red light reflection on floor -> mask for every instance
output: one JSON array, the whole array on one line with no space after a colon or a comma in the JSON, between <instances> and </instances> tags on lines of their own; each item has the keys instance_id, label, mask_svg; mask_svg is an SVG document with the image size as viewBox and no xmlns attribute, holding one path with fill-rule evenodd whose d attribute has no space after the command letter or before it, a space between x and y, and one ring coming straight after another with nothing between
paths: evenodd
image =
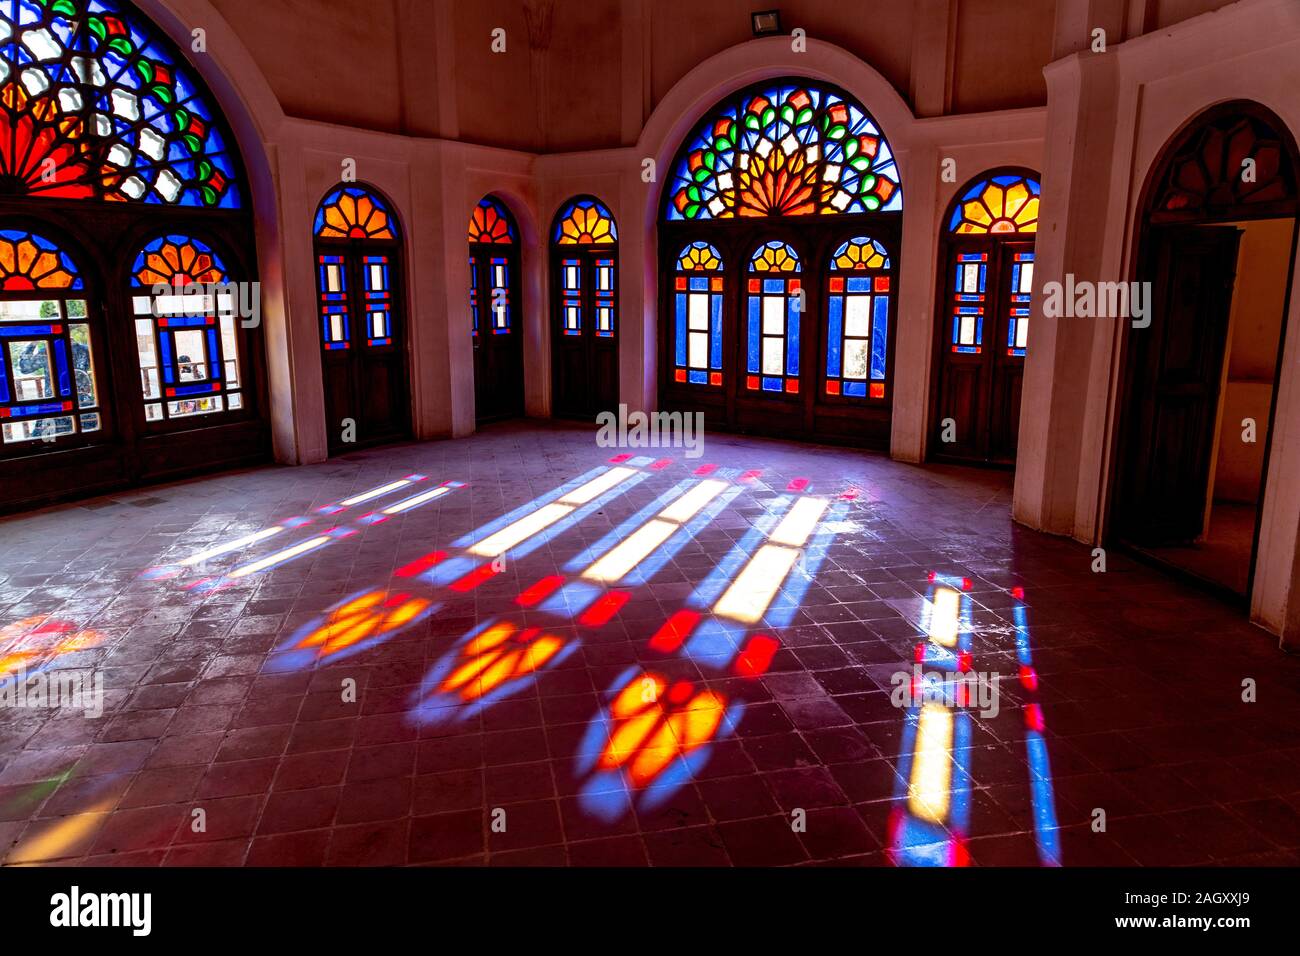
<instances>
[{"instance_id":1,"label":"red light reflection on floor","mask_svg":"<svg viewBox=\"0 0 1300 956\"><path fill-rule=\"evenodd\" d=\"M326 658L361 642L399 630L430 607L430 601L404 593L391 594L385 590L375 589L354 598L332 611L320 626L311 631L297 643L296 648L304 650L318 648L318 658Z\"/></svg>"}]
</instances>

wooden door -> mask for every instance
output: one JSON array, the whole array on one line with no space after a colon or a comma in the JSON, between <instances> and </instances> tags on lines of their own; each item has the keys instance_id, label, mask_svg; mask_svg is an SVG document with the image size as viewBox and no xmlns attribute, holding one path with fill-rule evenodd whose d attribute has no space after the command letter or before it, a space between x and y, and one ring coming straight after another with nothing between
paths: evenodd
<instances>
[{"instance_id":1,"label":"wooden door","mask_svg":"<svg viewBox=\"0 0 1300 956\"><path fill-rule=\"evenodd\" d=\"M1240 231L1231 227L1168 226L1151 229L1151 258L1154 280L1150 328L1128 330L1132 372L1123 401L1131 416L1123 452L1124 467L1114 501L1119 533L1127 540L1144 545L1191 543L1200 535L1203 526Z\"/></svg>"},{"instance_id":2,"label":"wooden door","mask_svg":"<svg viewBox=\"0 0 1300 956\"><path fill-rule=\"evenodd\" d=\"M554 251L553 285L554 295L552 335L553 412L554 416L590 420L601 411L616 411L619 399L617 281L617 253L608 247L585 248L558 245Z\"/></svg>"},{"instance_id":3,"label":"wooden door","mask_svg":"<svg viewBox=\"0 0 1300 956\"><path fill-rule=\"evenodd\" d=\"M522 330L519 323L523 313L519 303L517 259L513 251L500 245L472 244L470 257L472 329L475 372L476 420L481 423L522 416L524 410Z\"/></svg>"},{"instance_id":4,"label":"wooden door","mask_svg":"<svg viewBox=\"0 0 1300 956\"><path fill-rule=\"evenodd\" d=\"M405 325L400 292L401 271L395 248L375 243L350 243L346 245L318 245L317 258L322 344L322 363L328 445L331 456L354 449L404 439L410 436L410 407Z\"/></svg>"}]
</instances>

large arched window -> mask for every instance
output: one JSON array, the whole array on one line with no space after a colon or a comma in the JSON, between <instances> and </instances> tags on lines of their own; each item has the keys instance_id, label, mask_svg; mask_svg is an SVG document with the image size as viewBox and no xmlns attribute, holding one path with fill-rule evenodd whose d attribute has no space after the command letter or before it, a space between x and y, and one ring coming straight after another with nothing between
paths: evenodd
<instances>
[{"instance_id":1,"label":"large arched window","mask_svg":"<svg viewBox=\"0 0 1300 956\"><path fill-rule=\"evenodd\" d=\"M895 303L890 289L901 229L902 192L892 149L867 110L850 95L827 84L794 78L763 82L727 97L700 120L675 157L664 193L660 234L661 290L661 401L666 407L704 411L714 425L798 437L819 437L884 447L888 444L892 394L889 388ZM701 383L700 368L688 363L691 331L703 332L704 298L681 297L691 283L681 264L685 249L713 249L719 263L710 275L710 346L716 341L719 363ZM864 240L872 252L868 262L845 264Z\"/></svg>"},{"instance_id":2,"label":"large arched window","mask_svg":"<svg viewBox=\"0 0 1300 956\"><path fill-rule=\"evenodd\" d=\"M552 229L552 370L553 414L587 419L603 410L612 410L618 402L618 337L617 226L611 211L596 197L578 196L564 203L556 215Z\"/></svg>"},{"instance_id":3,"label":"large arched window","mask_svg":"<svg viewBox=\"0 0 1300 956\"><path fill-rule=\"evenodd\" d=\"M402 263L399 227L388 202L373 189L359 184L341 184L330 191L319 204L314 225L327 436L331 453L401 439L409 435L410 419L405 319L400 290Z\"/></svg>"},{"instance_id":4,"label":"large arched window","mask_svg":"<svg viewBox=\"0 0 1300 956\"><path fill-rule=\"evenodd\" d=\"M1029 317L1034 268L1034 249L1041 190L1036 174L1019 169L982 175L958 191L945 221L943 272L940 279L940 321L937 328L938 398L933 412L931 451L933 457L1006 463L1015 460L1023 364L1029 339Z\"/></svg>"},{"instance_id":5,"label":"large arched window","mask_svg":"<svg viewBox=\"0 0 1300 956\"><path fill-rule=\"evenodd\" d=\"M485 422L523 414L523 369L518 278L520 269L517 226L508 208L493 196L487 196L480 201L471 214L468 229L470 280L469 292L475 365L476 420Z\"/></svg>"},{"instance_id":6,"label":"large arched window","mask_svg":"<svg viewBox=\"0 0 1300 956\"><path fill-rule=\"evenodd\" d=\"M149 479L262 460L269 454L269 437L259 399L264 379L251 217L246 208L246 181L232 134L206 86L185 55L131 5L117 0L15 0L0 3L0 334L5 343L0 396L6 419L0 444L0 480L22 475L33 455L60 452L40 465L41 482L22 481L20 491L0 504L7 509ZM168 291L140 288L150 257L189 253L214 256L222 248L221 279L239 283L222 296L227 312L196 291L207 279L194 274ZM185 266L169 264L150 276L150 287L190 274ZM217 338L187 330L186 322L209 320ZM168 364L164 349L180 345L190 362Z\"/></svg>"}]
</instances>

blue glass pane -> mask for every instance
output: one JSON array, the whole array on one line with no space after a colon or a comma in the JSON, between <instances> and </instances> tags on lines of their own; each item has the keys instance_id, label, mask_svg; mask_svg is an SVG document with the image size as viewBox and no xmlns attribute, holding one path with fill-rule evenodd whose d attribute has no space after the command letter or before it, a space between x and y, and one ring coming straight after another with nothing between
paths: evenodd
<instances>
[{"instance_id":1,"label":"blue glass pane","mask_svg":"<svg viewBox=\"0 0 1300 956\"><path fill-rule=\"evenodd\" d=\"M758 373L760 369L760 297L750 295L749 300L747 339L747 368L750 373Z\"/></svg>"},{"instance_id":2,"label":"blue glass pane","mask_svg":"<svg viewBox=\"0 0 1300 956\"><path fill-rule=\"evenodd\" d=\"M675 327L675 361L677 366L684 367L687 363L687 295L679 292L675 297L676 304L675 309L676 316Z\"/></svg>"},{"instance_id":3,"label":"blue glass pane","mask_svg":"<svg viewBox=\"0 0 1300 956\"><path fill-rule=\"evenodd\" d=\"M782 294L785 290L785 280L781 279L765 279L763 282L763 292L769 294Z\"/></svg>"},{"instance_id":4,"label":"blue glass pane","mask_svg":"<svg viewBox=\"0 0 1300 956\"><path fill-rule=\"evenodd\" d=\"M843 394L852 397L866 397L867 391L867 386L865 382L859 382L847 381L843 383Z\"/></svg>"},{"instance_id":5,"label":"blue glass pane","mask_svg":"<svg viewBox=\"0 0 1300 956\"><path fill-rule=\"evenodd\" d=\"M767 391L783 392L784 388L784 384L783 379L776 377L764 377L762 380L762 390Z\"/></svg>"},{"instance_id":6,"label":"blue glass pane","mask_svg":"<svg viewBox=\"0 0 1300 956\"><path fill-rule=\"evenodd\" d=\"M872 278L862 277L851 277L847 279L847 291L851 293L867 293L871 292L872 282Z\"/></svg>"},{"instance_id":7,"label":"blue glass pane","mask_svg":"<svg viewBox=\"0 0 1300 956\"><path fill-rule=\"evenodd\" d=\"M692 291L707 291L709 282L708 277L691 277L689 280L689 289Z\"/></svg>"},{"instance_id":8,"label":"blue glass pane","mask_svg":"<svg viewBox=\"0 0 1300 956\"><path fill-rule=\"evenodd\" d=\"M841 373L841 352L843 300L842 296L835 295L830 298L829 303L828 343L826 375L831 378L838 378Z\"/></svg>"},{"instance_id":9,"label":"blue glass pane","mask_svg":"<svg viewBox=\"0 0 1300 956\"><path fill-rule=\"evenodd\" d=\"M799 365L800 315L796 308L797 297L792 296L787 299L787 349L786 372L788 376L797 377L800 373Z\"/></svg>"},{"instance_id":10,"label":"blue glass pane","mask_svg":"<svg viewBox=\"0 0 1300 956\"><path fill-rule=\"evenodd\" d=\"M702 370L693 370L688 373L688 381L693 384L707 384L707 373Z\"/></svg>"},{"instance_id":11,"label":"blue glass pane","mask_svg":"<svg viewBox=\"0 0 1300 956\"><path fill-rule=\"evenodd\" d=\"M69 372L65 342L61 337L53 341L57 370L59 395L68 396L71 391L69 380Z\"/></svg>"},{"instance_id":12,"label":"blue glass pane","mask_svg":"<svg viewBox=\"0 0 1300 956\"><path fill-rule=\"evenodd\" d=\"M710 366L714 369L722 369L722 312L723 296L715 293L711 298L710 345Z\"/></svg>"},{"instance_id":13,"label":"blue glass pane","mask_svg":"<svg viewBox=\"0 0 1300 956\"><path fill-rule=\"evenodd\" d=\"M873 301L873 316L871 378L875 380L883 380L886 376L888 329L888 316L889 300L887 296L876 296Z\"/></svg>"}]
</instances>

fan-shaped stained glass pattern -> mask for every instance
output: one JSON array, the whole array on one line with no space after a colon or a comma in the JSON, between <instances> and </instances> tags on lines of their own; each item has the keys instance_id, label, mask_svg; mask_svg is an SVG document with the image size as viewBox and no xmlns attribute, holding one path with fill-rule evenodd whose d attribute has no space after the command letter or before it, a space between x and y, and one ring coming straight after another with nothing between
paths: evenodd
<instances>
[{"instance_id":1,"label":"fan-shaped stained glass pattern","mask_svg":"<svg viewBox=\"0 0 1300 956\"><path fill-rule=\"evenodd\" d=\"M206 285L227 282L227 274L219 258L204 242L184 236L172 235L159 238L150 243L138 254L132 269L132 285L136 287L151 287L158 284L183 286L195 283Z\"/></svg>"},{"instance_id":2,"label":"fan-shaped stained glass pattern","mask_svg":"<svg viewBox=\"0 0 1300 956\"><path fill-rule=\"evenodd\" d=\"M1036 234L1041 190L1038 180L1026 176L1014 175L998 175L978 181L963 194L950 219L949 230L959 235L1000 234Z\"/></svg>"},{"instance_id":3,"label":"fan-shaped stained glass pattern","mask_svg":"<svg viewBox=\"0 0 1300 956\"><path fill-rule=\"evenodd\" d=\"M830 266L832 270L860 270L889 269L890 265L888 254L883 245L876 240L865 237L855 237L840 245L833 254Z\"/></svg>"},{"instance_id":4,"label":"fan-shaped stained glass pattern","mask_svg":"<svg viewBox=\"0 0 1300 956\"><path fill-rule=\"evenodd\" d=\"M0 230L0 290L7 292L34 290L82 290L84 286L77 268L68 255L51 242L38 235L24 231Z\"/></svg>"},{"instance_id":5,"label":"fan-shaped stained glass pattern","mask_svg":"<svg viewBox=\"0 0 1300 956\"><path fill-rule=\"evenodd\" d=\"M1207 214L1241 205L1290 199L1296 196L1295 172L1278 133L1260 117L1235 110L1200 126L1181 146L1170 162L1156 207L1161 212Z\"/></svg>"},{"instance_id":6,"label":"fan-shaped stained glass pattern","mask_svg":"<svg viewBox=\"0 0 1300 956\"><path fill-rule=\"evenodd\" d=\"M674 279L674 382L696 385L723 385L722 338L723 293L724 288L723 261L716 247L704 241L695 241L683 248L677 259L677 274Z\"/></svg>"},{"instance_id":7,"label":"fan-shaped stained glass pattern","mask_svg":"<svg viewBox=\"0 0 1300 956\"><path fill-rule=\"evenodd\" d=\"M834 253L830 264L831 274L827 280L826 394L851 399L884 399L886 395L891 286L890 259L886 248L877 240L863 235L846 241Z\"/></svg>"},{"instance_id":8,"label":"fan-shaped stained glass pattern","mask_svg":"<svg viewBox=\"0 0 1300 956\"><path fill-rule=\"evenodd\" d=\"M692 134L674 166L665 214L669 220L791 216L902 210L902 198L896 164L885 137L862 106L841 93L809 83L782 81L752 89L725 100Z\"/></svg>"},{"instance_id":9,"label":"fan-shaped stained glass pattern","mask_svg":"<svg viewBox=\"0 0 1300 956\"><path fill-rule=\"evenodd\" d=\"M37 444L60 444L101 430L102 426L92 333L85 298L75 297L85 288L78 268L69 255L45 237L25 231L0 230L0 291L7 293L0 308L0 448L21 455Z\"/></svg>"},{"instance_id":10,"label":"fan-shaped stained glass pattern","mask_svg":"<svg viewBox=\"0 0 1300 956\"><path fill-rule=\"evenodd\" d=\"M468 242L490 244L513 244L516 240L516 231L510 214L501 203L491 197L485 197L480 201L471 215L468 231Z\"/></svg>"},{"instance_id":11,"label":"fan-shaped stained glass pattern","mask_svg":"<svg viewBox=\"0 0 1300 956\"><path fill-rule=\"evenodd\" d=\"M386 203L372 191L360 186L347 185L338 187L325 197L318 209L315 222L315 236L325 239L396 240L396 227L394 219Z\"/></svg>"},{"instance_id":12,"label":"fan-shaped stained glass pattern","mask_svg":"<svg viewBox=\"0 0 1300 956\"><path fill-rule=\"evenodd\" d=\"M99 199L214 208L236 208L241 205L237 159L200 80L142 18L116 0L0 0L0 187L7 193L66 199Z\"/></svg>"},{"instance_id":13,"label":"fan-shaped stained glass pattern","mask_svg":"<svg viewBox=\"0 0 1300 956\"><path fill-rule=\"evenodd\" d=\"M798 255L788 244L778 241L771 241L760 247L751 258L749 268L750 272L800 272L802 268Z\"/></svg>"},{"instance_id":14,"label":"fan-shaped stained glass pattern","mask_svg":"<svg viewBox=\"0 0 1300 956\"><path fill-rule=\"evenodd\" d=\"M617 243L617 228L611 212L600 202L592 198L579 198L569 202L557 217L553 240L560 245L602 245Z\"/></svg>"},{"instance_id":15,"label":"fan-shaped stained glass pattern","mask_svg":"<svg viewBox=\"0 0 1300 956\"><path fill-rule=\"evenodd\" d=\"M160 423L244 408L234 290L228 286L228 274L216 253L201 240L179 234L154 239L139 252L132 270L133 307L141 385L146 422Z\"/></svg>"},{"instance_id":16,"label":"fan-shaped stained glass pattern","mask_svg":"<svg viewBox=\"0 0 1300 956\"><path fill-rule=\"evenodd\" d=\"M685 272L699 272L722 271L722 258L716 247L706 242L700 241L695 241L686 246L678 257L677 266L678 271Z\"/></svg>"}]
</instances>

